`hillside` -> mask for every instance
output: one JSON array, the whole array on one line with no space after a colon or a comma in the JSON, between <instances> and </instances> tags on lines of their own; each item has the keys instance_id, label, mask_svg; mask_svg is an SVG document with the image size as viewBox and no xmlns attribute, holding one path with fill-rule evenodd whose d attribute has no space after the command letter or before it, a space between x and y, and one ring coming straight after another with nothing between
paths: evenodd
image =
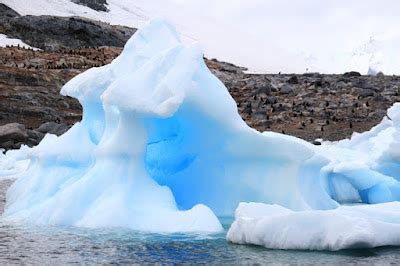
<instances>
[{"instance_id":1,"label":"hillside","mask_svg":"<svg viewBox=\"0 0 400 266\"><path fill-rule=\"evenodd\" d=\"M22 16L12 9L0 5L2 14L0 21L0 32L10 37L17 38L32 46L41 48L42 50L25 49L21 46L0 48L0 126L15 122L23 124L25 128L18 138L5 138L1 140L0 147L7 148L17 148L23 143L35 146L47 132L61 134L81 118L81 105L74 99L61 96L58 91L68 80L89 68L101 66L109 63L121 52L123 44L136 29L112 26L106 23L78 17L69 18L52 16ZM400 101L400 77L380 75L372 76L363 76L356 72L351 72L339 75L329 75L316 73L296 74L248 74L244 68L215 60L205 59L210 70L224 83L235 100L242 118L252 127L260 131L268 130L293 135L311 141L319 138L334 140L350 137L352 133L365 131L380 122L386 114L386 110L395 102ZM39 130L41 125L50 121L52 125L46 124Z\"/></svg>"}]
</instances>

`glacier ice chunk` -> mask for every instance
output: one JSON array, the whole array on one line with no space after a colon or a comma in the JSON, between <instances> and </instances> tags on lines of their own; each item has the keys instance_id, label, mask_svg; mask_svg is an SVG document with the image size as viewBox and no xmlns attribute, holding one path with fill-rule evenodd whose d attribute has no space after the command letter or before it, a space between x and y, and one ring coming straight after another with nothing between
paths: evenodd
<instances>
[{"instance_id":1,"label":"glacier ice chunk","mask_svg":"<svg viewBox=\"0 0 400 266\"><path fill-rule=\"evenodd\" d=\"M277 204L293 210L334 209L345 203L379 203L400 200L399 165L399 103L391 108L386 119L371 131L341 142L317 147L301 139L271 132L261 133L247 126L238 113L236 104L223 84L207 69L200 46L183 44L175 30L163 20L154 20L136 33L126 44L120 56L108 65L91 69L73 78L62 88L61 93L78 99L83 107L83 119L62 136L46 135L41 143L27 152L30 163L8 191L4 219L43 224L71 225L89 227L123 227L152 232L218 232L223 230L217 216L232 216L239 202L259 202Z\"/></svg>"},{"instance_id":2,"label":"glacier ice chunk","mask_svg":"<svg viewBox=\"0 0 400 266\"><path fill-rule=\"evenodd\" d=\"M323 211L319 210L299 211L293 211L277 205L268 205L260 203L241 203L236 211L236 218L227 234L227 240L239 244L249 244L260 245L272 249L320 250L337 250L353 248L371 248L383 246L400 245L400 202L394 202L384 204L352 206L342 206L333 210Z\"/></svg>"}]
</instances>

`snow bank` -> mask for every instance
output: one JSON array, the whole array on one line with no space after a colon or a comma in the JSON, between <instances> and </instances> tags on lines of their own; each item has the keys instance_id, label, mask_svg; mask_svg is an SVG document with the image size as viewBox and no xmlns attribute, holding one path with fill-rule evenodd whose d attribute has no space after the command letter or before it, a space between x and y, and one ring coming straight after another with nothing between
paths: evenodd
<instances>
[{"instance_id":1,"label":"snow bank","mask_svg":"<svg viewBox=\"0 0 400 266\"><path fill-rule=\"evenodd\" d=\"M241 203L236 211L236 218L227 235L227 240L239 244L251 244L263 246L267 248L276 249L319 250L337 250L353 248L369 248L400 245L400 202L374 205L342 206L334 210L324 211L313 210L296 212L276 205L269 205L258 203Z\"/></svg>"},{"instance_id":2,"label":"snow bank","mask_svg":"<svg viewBox=\"0 0 400 266\"><path fill-rule=\"evenodd\" d=\"M69 0L36 0L27 4L26 0L3 0L1 1L23 15L81 16L117 24L140 28L149 20L156 17L166 17L175 24L183 35L186 42L200 41L204 46L207 57L212 57L246 67L255 72L263 73L270 72L302 73L307 71L327 73L342 73L352 70L365 74L381 71L386 74L400 74L400 69L398 48L400 43L400 31L397 26L400 22L400 18L393 10L400 9L400 2L392 0L364 0L361 8L357 1L332 1L328 3L317 0L289 1L255 0L215 1L193 0L107 0L109 12L97 12L85 6L78 5Z\"/></svg>"},{"instance_id":3,"label":"snow bank","mask_svg":"<svg viewBox=\"0 0 400 266\"><path fill-rule=\"evenodd\" d=\"M18 39L9 38L5 35L4 34L0 34L0 47L13 46L17 46L19 45L20 47L28 49L29 48L36 50L40 50L37 48L35 48L30 46Z\"/></svg>"},{"instance_id":4,"label":"snow bank","mask_svg":"<svg viewBox=\"0 0 400 266\"><path fill-rule=\"evenodd\" d=\"M63 87L61 93L77 98L83 106L83 119L62 136L47 135L39 145L29 151L30 166L12 186L8 192L6 209L4 215L7 219L44 224L59 224L92 227L128 227L133 229L156 232L190 232L194 231L219 232L222 228L216 216L232 216L239 202L259 202L277 204L294 210L327 209L337 208L341 203L373 203L400 200L398 174L398 140L399 104L389 110L389 119L367 134L336 145L317 147L297 138L270 132L260 133L246 125L238 113L236 105L225 86L208 69L204 62L202 50L196 45L185 45L171 26L162 20L155 20L139 31L128 41L121 55L108 65L91 69L74 78ZM381 153L368 156L364 149L374 151L377 144ZM387 170L382 164L390 164L393 170ZM372 144L373 135L378 143ZM387 142L389 146L378 145Z\"/></svg>"}]
</instances>

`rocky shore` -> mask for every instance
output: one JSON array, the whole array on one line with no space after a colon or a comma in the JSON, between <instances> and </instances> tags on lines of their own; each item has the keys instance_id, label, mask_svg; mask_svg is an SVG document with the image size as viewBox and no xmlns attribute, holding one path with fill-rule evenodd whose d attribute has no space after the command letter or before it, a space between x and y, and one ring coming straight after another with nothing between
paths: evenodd
<instances>
[{"instance_id":1,"label":"rocky shore","mask_svg":"<svg viewBox=\"0 0 400 266\"><path fill-rule=\"evenodd\" d=\"M135 30L126 27L112 26L105 23L79 18L66 18L46 16L22 16L0 3L0 32L12 37L22 39L26 44L43 49L38 51L19 47L0 48L0 148L7 149L19 148L23 143L32 146L37 145L46 133L61 134L81 119L81 106L77 100L59 95L60 88L71 78L92 67L98 67L109 63L121 52L123 44ZM381 73L375 76L363 76L356 72L350 72L339 75L328 75L317 73L293 74L246 74L246 69L227 63L205 59L209 68L226 86L237 103L239 112L248 125L260 131L268 130L296 136L311 141L320 138L327 140L337 140L349 137L355 132L363 132L378 124L386 114L386 110L394 103L400 101L400 76L386 76ZM37 32L50 32L51 34L34 34Z\"/></svg>"}]
</instances>

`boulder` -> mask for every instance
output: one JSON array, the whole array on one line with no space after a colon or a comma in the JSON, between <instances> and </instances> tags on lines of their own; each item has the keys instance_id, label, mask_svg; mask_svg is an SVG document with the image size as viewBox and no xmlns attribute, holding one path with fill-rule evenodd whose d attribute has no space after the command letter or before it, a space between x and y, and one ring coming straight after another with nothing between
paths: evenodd
<instances>
[{"instance_id":1,"label":"boulder","mask_svg":"<svg viewBox=\"0 0 400 266\"><path fill-rule=\"evenodd\" d=\"M299 84L299 82L297 76L294 75L290 77L287 81L287 83L292 84Z\"/></svg>"},{"instance_id":2,"label":"boulder","mask_svg":"<svg viewBox=\"0 0 400 266\"><path fill-rule=\"evenodd\" d=\"M349 71L351 72L347 72L342 75L345 77L358 77L362 75L358 72L354 71Z\"/></svg>"},{"instance_id":3,"label":"boulder","mask_svg":"<svg viewBox=\"0 0 400 266\"><path fill-rule=\"evenodd\" d=\"M10 123L12 124L8 124L1 126L0 127L0 143L11 141L15 143L19 142L23 142L27 140L28 136L27 131L24 125L17 123Z\"/></svg>"},{"instance_id":4,"label":"boulder","mask_svg":"<svg viewBox=\"0 0 400 266\"><path fill-rule=\"evenodd\" d=\"M254 90L255 91L253 95L263 96L267 96L271 94L272 90L271 86L270 84L266 84L264 85L259 87Z\"/></svg>"},{"instance_id":5,"label":"boulder","mask_svg":"<svg viewBox=\"0 0 400 266\"><path fill-rule=\"evenodd\" d=\"M101 11L105 12L109 11L107 7L107 1L105 0L72 0L74 3L86 6L92 9L97 11Z\"/></svg>"},{"instance_id":6,"label":"boulder","mask_svg":"<svg viewBox=\"0 0 400 266\"><path fill-rule=\"evenodd\" d=\"M287 84L284 84L280 89L281 94L290 94L294 92L294 91L293 87Z\"/></svg>"},{"instance_id":7,"label":"boulder","mask_svg":"<svg viewBox=\"0 0 400 266\"><path fill-rule=\"evenodd\" d=\"M268 104L276 104L278 101L276 96L268 96L266 99L265 103Z\"/></svg>"},{"instance_id":8,"label":"boulder","mask_svg":"<svg viewBox=\"0 0 400 266\"><path fill-rule=\"evenodd\" d=\"M5 141L7 142L0 143L0 149L5 149L6 151L12 149L16 148L15 147L15 143L11 140L9 141Z\"/></svg>"},{"instance_id":9,"label":"boulder","mask_svg":"<svg viewBox=\"0 0 400 266\"><path fill-rule=\"evenodd\" d=\"M359 96L364 97L368 97L373 96L375 95L375 91L373 89L369 88L365 89L363 89L359 92Z\"/></svg>"},{"instance_id":10,"label":"boulder","mask_svg":"<svg viewBox=\"0 0 400 266\"><path fill-rule=\"evenodd\" d=\"M28 136L28 141L31 140L36 140L34 141L38 143L44 138L45 134L44 133L34 130L27 130Z\"/></svg>"},{"instance_id":11,"label":"boulder","mask_svg":"<svg viewBox=\"0 0 400 266\"><path fill-rule=\"evenodd\" d=\"M55 122L47 122L43 124L35 131L45 134L53 134L59 136L65 133L70 128L66 125L61 123L62 124L59 124Z\"/></svg>"}]
</instances>

